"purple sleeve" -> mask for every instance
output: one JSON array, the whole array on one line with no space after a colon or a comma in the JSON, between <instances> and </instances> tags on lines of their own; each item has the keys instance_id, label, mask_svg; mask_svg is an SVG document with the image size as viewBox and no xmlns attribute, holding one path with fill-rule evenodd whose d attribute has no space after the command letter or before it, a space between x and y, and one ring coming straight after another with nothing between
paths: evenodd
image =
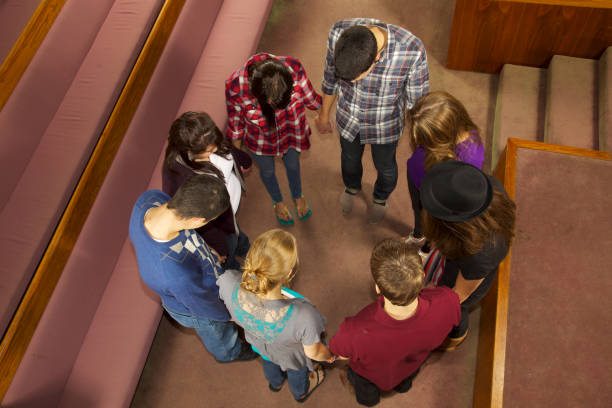
<instances>
[{"instance_id":1,"label":"purple sleeve","mask_svg":"<svg viewBox=\"0 0 612 408\"><path fill-rule=\"evenodd\" d=\"M411 180L414 184L416 188L420 190L422 180L425 174L425 169L424 165L425 157L425 150L420 144L415 150L412 156L407 160L407 166L408 174Z\"/></svg>"},{"instance_id":2,"label":"purple sleeve","mask_svg":"<svg viewBox=\"0 0 612 408\"><path fill-rule=\"evenodd\" d=\"M474 131L472 131L469 138L465 141L457 145L455 151L458 160L472 165L480 169L481 169L484 161L484 147L478 134Z\"/></svg>"}]
</instances>

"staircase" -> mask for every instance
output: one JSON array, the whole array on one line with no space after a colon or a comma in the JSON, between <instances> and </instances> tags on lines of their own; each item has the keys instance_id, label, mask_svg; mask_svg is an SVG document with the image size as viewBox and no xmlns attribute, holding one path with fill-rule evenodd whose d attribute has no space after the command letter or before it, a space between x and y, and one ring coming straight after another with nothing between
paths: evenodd
<instances>
[{"instance_id":1,"label":"staircase","mask_svg":"<svg viewBox=\"0 0 612 408\"><path fill-rule=\"evenodd\" d=\"M497 96L491 154L492 170L496 167L499 157L506 145L506 140L510 137L595 150L612 151L612 47L609 47L598 60L584 59L557 55L552 58L548 69L536 68L506 64L501 71Z\"/></svg>"}]
</instances>

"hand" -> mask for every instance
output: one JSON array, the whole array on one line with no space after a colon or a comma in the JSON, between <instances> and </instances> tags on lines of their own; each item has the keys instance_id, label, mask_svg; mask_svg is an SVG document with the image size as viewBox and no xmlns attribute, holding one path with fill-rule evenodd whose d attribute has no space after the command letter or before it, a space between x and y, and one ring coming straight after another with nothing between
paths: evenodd
<instances>
[{"instance_id":1,"label":"hand","mask_svg":"<svg viewBox=\"0 0 612 408\"><path fill-rule=\"evenodd\" d=\"M318 113L315 118L315 124L320 134L327 134L332 133L332 131L333 127L331 122L327 116L324 116L319 113Z\"/></svg>"},{"instance_id":2,"label":"hand","mask_svg":"<svg viewBox=\"0 0 612 408\"><path fill-rule=\"evenodd\" d=\"M240 169L243 175L246 176L251 171L253 166L252 165L246 168L241 166L240 165Z\"/></svg>"},{"instance_id":3,"label":"hand","mask_svg":"<svg viewBox=\"0 0 612 408\"><path fill-rule=\"evenodd\" d=\"M227 256L221 256L215 249L211 248L210 247L211 252L216 256L218 260L221 264L225 262L227 258Z\"/></svg>"}]
</instances>

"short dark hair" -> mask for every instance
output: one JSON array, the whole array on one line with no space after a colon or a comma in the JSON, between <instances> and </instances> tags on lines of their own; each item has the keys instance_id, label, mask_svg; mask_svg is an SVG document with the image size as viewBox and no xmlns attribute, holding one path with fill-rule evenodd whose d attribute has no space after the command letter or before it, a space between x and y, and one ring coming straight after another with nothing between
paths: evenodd
<instances>
[{"instance_id":1,"label":"short dark hair","mask_svg":"<svg viewBox=\"0 0 612 408\"><path fill-rule=\"evenodd\" d=\"M288 67L280 61L275 58L268 58L249 65L248 71L249 88L258 101L264 116L269 126L275 127L275 109L285 109L290 103L293 91L293 77Z\"/></svg>"},{"instance_id":2,"label":"short dark hair","mask_svg":"<svg viewBox=\"0 0 612 408\"><path fill-rule=\"evenodd\" d=\"M392 304L400 306L405 306L409 304L417 298L424 285L424 275L421 258L418 253L418 249L405 243L399 239L385 239L377 244L373 250L370 262L372 276L384 297L389 300Z\"/></svg>"},{"instance_id":3,"label":"short dark hair","mask_svg":"<svg viewBox=\"0 0 612 408\"><path fill-rule=\"evenodd\" d=\"M371 67L375 60L378 50L376 39L371 30L364 26L352 26L343 31L335 45L334 54L335 73L338 78L349 81L353 80Z\"/></svg>"},{"instance_id":4,"label":"short dark hair","mask_svg":"<svg viewBox=\"0 0 612 408\"><path fill-rule=\"evenodd\" d=\"M204 218L207 220L211 220L222 214L230 205L230 199L227 190L223 181L214 176L206 174L196 174L189 177L179 188L175 194L167 203L167 208L175 211L181 217L185 219L196 218Z\"/></svg>"}]
</instances>

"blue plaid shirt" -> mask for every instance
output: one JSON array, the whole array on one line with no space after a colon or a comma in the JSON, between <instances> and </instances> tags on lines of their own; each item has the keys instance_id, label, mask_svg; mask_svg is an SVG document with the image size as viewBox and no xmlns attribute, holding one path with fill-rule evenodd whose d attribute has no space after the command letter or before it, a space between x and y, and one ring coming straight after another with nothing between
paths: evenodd
<instances>
[{"instance_id":1,"label":"blue plaid shirt","mask_svg":"<svg viewBox=\"0 0 612 408\"><path fill-rule=\"evenodd\" d=\"M338 94L338 103L336 115L337 126L340 136L349 141L353 141L358 134L362 144L383 144L395 142L400 138L404 127L406 108L410 109L420 97L429 91L429 79L426 53L422 42L407 30L378 20L366 18L353 18L339 21L330 29L322 90L326 94L331 95ZM353 82L342 80L335 76L334 55L335 45L343 30L354 25L362 25L377 26L386 30L388 34L387 44L385 49L371 71L363 79Z\"/></svg>"}]
</instances>

